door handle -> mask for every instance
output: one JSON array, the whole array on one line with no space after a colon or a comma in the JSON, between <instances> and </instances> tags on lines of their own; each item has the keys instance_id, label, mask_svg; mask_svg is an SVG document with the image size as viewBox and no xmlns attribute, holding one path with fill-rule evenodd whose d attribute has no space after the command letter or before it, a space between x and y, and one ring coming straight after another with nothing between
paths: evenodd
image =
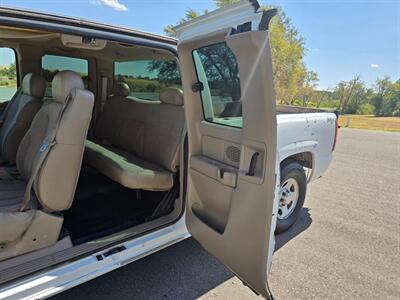
<instances>
[{"instance_id":1,"label":"door handle","mask_svg":"<svg viewBox=\"0 0 400 300\"><path fill-rule=\"evenodd\" d=\"M257 162L259 156L259 152L254 152L252 155L250 163L248 172L244 175L249 176L254 176L255 174L255 170Z\"/></svg>"},{"instance_id":2,"label":"door handle","mask_svg":"<svg viewBox=\"0 0 400 300\"><path fill-rule=\"evenodd\" d=\"M227 186L235 188L236 187L237 177L237 173L226 171L222 169L218 169L218 181L223 184Z\"/></svg>"}]
</instances>

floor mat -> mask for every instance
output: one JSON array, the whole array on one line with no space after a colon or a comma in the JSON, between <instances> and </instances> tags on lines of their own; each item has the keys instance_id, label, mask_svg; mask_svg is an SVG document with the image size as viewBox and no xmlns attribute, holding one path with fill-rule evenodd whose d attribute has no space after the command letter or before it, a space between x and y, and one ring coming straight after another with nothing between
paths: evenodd
<instances>
[{"instance_id":1,"label":"floor mat","mask_svg":"<svg viewBox=\"0 0 400 300\"><path fill-rule=\"evenodd\" d=\"M64 228L68 231L73 243L80 244L94 239L112 234L122 230L144 222L152 213L166 192L159 192L141 191L139 200L136 190L126 188L110 180L101 174L93 172L90 170L84 170L81 175L73 204L69 210L64 212Z\"/></svg>"}]
</instances>

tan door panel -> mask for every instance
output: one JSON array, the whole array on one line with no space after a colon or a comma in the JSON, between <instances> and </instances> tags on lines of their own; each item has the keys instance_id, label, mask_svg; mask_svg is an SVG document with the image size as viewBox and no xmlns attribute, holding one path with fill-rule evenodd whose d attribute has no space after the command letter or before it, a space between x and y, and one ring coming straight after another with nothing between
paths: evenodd
<instances>
[{"instance_id":1,"label":"tan door panel","mask_svg":"<svg viewBox=\"0 0 400 300\"><path fill-rule=\"evenodd\" d=\"M239 2L230 10L226 8L198 19L194 22L185 25L179 30L184 38L178 45L178 53L181 65L189 143L189 166L186 217L186 224L193 237L207 250L223 263L251 288L267 298L270 294L266 286L268 268L274 243L273 210L277 188L276 139L276 115L271 56L268 38L267 25L253 23L254 17L248 23L242 15L245 8L249 14L254 14L253 2ZM232 89L232 100L226 99L224 87L220 87L224 80L216 84L215 75L204 71L216 64L211 60L226 55L225 60L236 59L240 82L240 100L236 97ZM229 27L213 31L213 21L216 29L221 24L232 24L233 14L242 22L233 30ZM219 107L226 101L236 101L234 110L226 110ZM238 113L231 116L222 114L227 111L238 111L237 101L241 102L240 110L243 117ZM218 104L213 109L204 101L214 101ZM224 20L224 12L232 18ZM263 16L262 22L269 20ZM234 88L233 84L225 88Z\"/></svg>"},{"instance_id":2,"label":"tan door panel","mask_svg":"<svg viewBox=\"0 0 400 300\"><path fill-rule=\"evenodd\" d=\"M207 157L217 160L234 167L238 168L239 166L241 151L241 144L225 140L222 140L218 138L205 135L202 139L202 154Z\"/></svg>"}]
</instances>

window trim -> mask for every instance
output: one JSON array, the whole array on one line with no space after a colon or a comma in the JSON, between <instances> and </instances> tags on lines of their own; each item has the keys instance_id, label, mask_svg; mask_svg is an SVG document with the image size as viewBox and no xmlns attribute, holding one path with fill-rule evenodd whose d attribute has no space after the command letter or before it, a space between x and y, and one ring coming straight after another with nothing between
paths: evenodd
<instances>
[{"instance_id":1,"label":"window trim","mask_svg":"<svg viewBox=\"0 0 400 300\"><path fill-rule=\"evenodd\" d=\"M17 89L21 87L22 85L22 79L20 78L19 61L19 57L17 52L15 48L9 47L5 47L3 48L8 48L12 50L14 52L15 58L16 71L17 83Z\"/></svg>"}]
</instances>

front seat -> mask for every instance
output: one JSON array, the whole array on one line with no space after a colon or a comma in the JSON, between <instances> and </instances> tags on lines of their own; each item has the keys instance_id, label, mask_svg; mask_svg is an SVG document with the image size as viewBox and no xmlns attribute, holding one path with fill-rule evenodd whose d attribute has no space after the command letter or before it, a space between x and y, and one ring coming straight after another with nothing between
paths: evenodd
<instances>
[{"instance_id":1,"label":"front seat","mask_svg":"<svg viewBox=\"0 0 400 300\"><path fill-rule=\"evenodd\" d=\"M15 164L17 150L21 141L28 129L34 117L42 105L45 89L45 80L40 75L29 73L24 76L22 83L22 92L17 92L15 98L10 102L0 118L0 165Z\"/></svg>"},{"instance_id":2,"label":"front seat","mask_svg":"<svg viewBox=\"0 0 400 300\"><path fill-rule=\"evenodd\" d=\"M83 81L77 73L70 71L62 71L56 74L52 82L52 91L53 99L45 103L38 112L32 122L18 149L16 162L16 166L22 180L0 180L0 245L0 260L47 246L57 242L63 221L62 215L58 212L68 209L72 203L77 182L79 176L86 137L91 118L94 101L94 97L92 93L84 89ZM33 182L31 190L29 182ZM30 200L26 203L27 195ZM46 149L46 156L42 155Z\"/></svg>"}]
</instances>

